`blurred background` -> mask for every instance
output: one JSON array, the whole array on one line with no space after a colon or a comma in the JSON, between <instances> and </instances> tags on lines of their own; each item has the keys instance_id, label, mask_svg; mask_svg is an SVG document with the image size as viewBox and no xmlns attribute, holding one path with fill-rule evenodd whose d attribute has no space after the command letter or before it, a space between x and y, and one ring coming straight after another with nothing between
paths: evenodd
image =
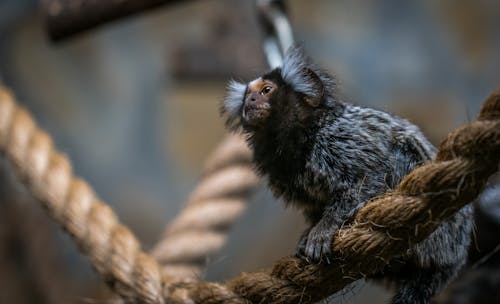
<instances>
[{"instance_id":1,"label":"blurred background","mask_svg":"<svg viewBox=\"0 0 500 304\"><path fill-rule=\"evenodd\" d=\"M145 248L149 249L159 238L164 227L178 212L200 175L204 160L225 134L223 123L218 114L218 104L224 94L225 82L233 77L247 82L267 69L261 46L261 34L253 1L230 0L183 1L113 23L62 42L52 43L48 37L39 3L33 0L0 0L0 81L14 91L19 101L31 111L41 126L54 136L57 146L72 159L76 174L89 181L101 198L112 205L122 221L138 235ZM433 142L437 143L452 129L474 118L486 97L500 86L500 2L492 0L434 1L288 0L287 6L296 39L317 62L338 76L345 99L357 104L385 110L407 118L421 127ZM107 289L67 236L60 231L5 170L0 171L0 303L106 303ZM255 195L247 211L231 231L228 243L221 252L209 259L205 280L225 280L243 271L253 271L271 266L273 261L292 252L304 225L301 217L294 209L286 209L262 187ZM392 292L371 283L361 282L329 299L335 303L386 303ZM500 187L487 197L497 208L487 207L493 227L491 231L500 231Z\"/></svg>"}]
</instances>

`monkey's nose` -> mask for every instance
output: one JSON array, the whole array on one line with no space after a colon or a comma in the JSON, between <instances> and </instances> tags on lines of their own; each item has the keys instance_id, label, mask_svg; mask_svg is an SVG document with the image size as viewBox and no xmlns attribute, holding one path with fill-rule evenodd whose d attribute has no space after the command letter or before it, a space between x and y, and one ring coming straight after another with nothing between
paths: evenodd
<instances>
[{"instance_id":1,"label":"monkey's nose","mask_svg":"<svg viewBox=\"0 0 500 304\"><path fill-rule=\"evenodd\" d=\"M249 107L255 107L259 101L257 96L253 93L249 96L248 96L245 102L246 106Z\"/></svg>"}]
</instances>

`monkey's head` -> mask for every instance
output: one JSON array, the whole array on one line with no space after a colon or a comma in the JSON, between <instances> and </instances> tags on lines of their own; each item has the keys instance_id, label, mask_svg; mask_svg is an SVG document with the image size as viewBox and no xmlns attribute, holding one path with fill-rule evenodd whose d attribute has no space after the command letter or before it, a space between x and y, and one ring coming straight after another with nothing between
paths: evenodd
<instances>
[{"instance_id":1,"label":"monkey's head","mask_svg":"<svg viewBox=\"0 0 500 304\"><path fill-rule=\"evenodd\" d=\"M314 65L300 48L294 47L288 51L281 66L246 84L232 80L228 85L228 91L221 108L222 113L226 119L226 123L230 129L237 129L242 127L244 131L254 131L264 128L272 128L299 125L312 118L320 111L326 107L330 107L336 102L334 97L335 83L334 78Z\"/></svg>"}]
</instances>

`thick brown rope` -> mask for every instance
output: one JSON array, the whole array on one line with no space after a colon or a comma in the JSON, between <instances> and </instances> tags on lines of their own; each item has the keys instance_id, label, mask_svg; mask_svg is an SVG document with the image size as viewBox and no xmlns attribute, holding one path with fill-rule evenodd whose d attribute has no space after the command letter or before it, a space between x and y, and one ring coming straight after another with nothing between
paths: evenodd
<instances>
[{"instance_id":1,"label":"thick brown rope","mask_svg":"<svg viewBox=\"0 0 500 304\"><path fill-rule=\"evenodd\" d=\"M217 251L224 245L228 231L236 219L242 214L246 207L246 202L258 183L258 179L253 170L251 162L252 156L251 152L242 138L231 134L218 146L206 162L203 177L189 198L184 209L167 227L163 237L151 252L161 265L163 273L171 276L187 278L198 278L207 256Z\"/></svg>"},{"instance_id":2,"label":"thick brown rope","mask_svg":"<svg viewBox=\"0 0 500 304\"><path fill-rule=\"evenodd\" d=\"M378 271L392 258L400 255L415 243L427 237L440 223L477 196L489 176L497 170L500 157L500 93L493 94L484 105L478 120L454 132L441 144L436 161L421 167L409 174L395 191L374 200L358 213L354 224L339 231L331 247L337 258L329 265L315 265L296 258L285 258L278 262L271 273L243 274L224 285L206 282L176 282L174 278L165 277L161 281L159 266L153 259L141 251L137 241L130 231L120 225L110 208L98 201L92 191L84 182L73 177L68 160L54 149L47 134L38 130L27 113L14 104L11 96L0 89L0 148L14 166L15 172L33 194L47 207L51 214L74 238L98 270L123 298L131 302L164 303L313 303L341 289L351 282ZM163 299L160 293L163 287Z\"/></svg>"}]
</instances>

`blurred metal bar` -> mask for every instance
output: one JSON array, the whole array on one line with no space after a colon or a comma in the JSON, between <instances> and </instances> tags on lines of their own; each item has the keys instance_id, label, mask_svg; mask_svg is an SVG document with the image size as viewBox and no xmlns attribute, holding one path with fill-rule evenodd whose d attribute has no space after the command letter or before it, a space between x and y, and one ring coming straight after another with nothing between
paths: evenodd
<instances>
[{"instance_id":1,"label":"blurred metal bar","mask_svg":"<svg viewBox=\"0 0 500 304\"><path fill-rule=\"evenodd\" d=\"M40 0L42 9L45 19L47 33L51 40L56 41L60 41L74 36L85 31L95 28L103 24L129 16L153 9L163 5L181 2L180 0Z\"/></svg>"},{"instance_id":2,"label":"blurred metal bar","mask_svg":"<svg viewBox=\"0 0 500 304\"><path fill-rule=\"evenodd\" d=\"M294 41L292 29L286 13L286 8L283 0L256 0L258 15L264 32L263 47L270 68L275 68L281 65L283 60L283 57L288 48L293 45Z\"/></svg>"}]
</instances>

